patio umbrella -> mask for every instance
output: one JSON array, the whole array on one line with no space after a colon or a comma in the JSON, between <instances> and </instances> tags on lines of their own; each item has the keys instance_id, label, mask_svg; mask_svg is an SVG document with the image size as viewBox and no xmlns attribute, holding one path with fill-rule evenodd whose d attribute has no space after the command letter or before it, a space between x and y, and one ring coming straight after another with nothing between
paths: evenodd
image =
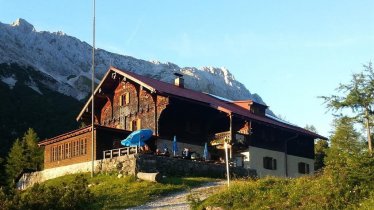
<instances>
[{"instance_id":1,"label":"patio umbrella","mask_svg":"<svg viewBox=\"0 0 374 210\"><path fill-rule=\"evenodd\" d=\"M208 158L208 147L206 142L205 144L203 156L204 160L207 160Z\"/></svg>"},{"instance_id":2,"label":"patio umbrella","mask_svg":"<svg viewBox=\"0 0 374 210\"><path fill-rule=\"evenodd\" d=\"M126 139L125 139L121 141L121 144L124 146L144 146L145 144L144 142L148 140L152 137L153 131L149 129L143 129L132 132Z\"/></svg>"},{"instance_id":3,"label":"patio umbrella","mask_svg":"<svg viewBox=\"0 0 374 210\"><path fill-rule=\"evenodd\" d=\"M178 147L176 139L176 136L174 136L173 145L173 149L172 147L173 151L173 154L175 157L176 153L177 151L178 153Z\"/></svg>"}]
</instances>

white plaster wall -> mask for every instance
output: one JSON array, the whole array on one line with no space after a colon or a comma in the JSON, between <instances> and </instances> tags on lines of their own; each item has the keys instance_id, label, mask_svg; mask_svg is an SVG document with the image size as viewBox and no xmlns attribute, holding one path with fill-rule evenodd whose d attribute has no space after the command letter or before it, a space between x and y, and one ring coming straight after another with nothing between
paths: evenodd
<instances>
[{"instance_id":1,"label":"white plaster wall","mask_svg":"<svg viewBox=\"0 0 374 210\"><path fill-rule=\"evenodd\" d=\"M298 172L298 164L299 162L303 162L309 164L309 168L310 172L309 174L314 174L314 159L312 159L301 157L290 155L287 156L288 162L288 173L289 177L297 177L305 175L309 175L307 174L302 174Z\"/></svg>"},{"instance_id":2,"label":"white plaster wall","mask_svg":"<svg viewBox=\"0 0 374 210\"><path fill-rule=\"evenodd\" d=\"M20 179L17 184L17 188L21 190L25 189L30 186L34 185L36 183L40 183L45 181L51 179L70 174L90 172L92 167L92 161L80 163L64 166L54 168L46 169L42 171L39 171L31 173L25 173ZM130 169L125 173L135 174L135 157L132 153L132 155L128 155L117 157L110 159L110 158L99 160L94 161L94 169L96 173L101 171L102 172L106 172L111 170L117 167L117 162L122 162L123 166L122 170L124 173L124 168Z\"/></svg>"},{"instance_id":3,"label":"white plaster wall","mask_svg":"<svg viewBox=\"0 0 374 210\"><path fill-rule=\"evenodd\" d=\"M91 162L86 162L80 163L64 166L54 168L46 169L42 171L34 172L30 174L26 174L21 178L17 184L17 188L22 190L36 183L40 183L50 179L56 178L64 175L77 173L84 172L91 172L92 162L90 161ZM101 160L98 160L94 162L95 171L96 170L98 165Z\"/></svg>"},{"instance_id":4,"label":"white plaster wall","mask_svg":"<svg viewBox=\"0 0 374 210\"><path fill-rule=\"evenodd\" d=\"M41 171L43 175L43 178L47 179L51 179L68 174L78 173L85 172L90 172L91 170L92 164L91 160L90 162L86 162L80 163L64 166L53 168L48 169ZM98 162L99 161L94 161L94 168L96 169Z\"/></svg>"},{"instance_id":5,"label":"white plaster wall","mask_svg":"<svg viewBox=\"0 0 374 210\"><path fill-rule=\"evenodd\" d=\"M281 176L286 177L285 162L285 156L283 152L276 151L255 147L249 147L248 151L240 153L244 156L244 167L256 170L259 177L270 176ZM312 159L297 156L287 155L287 167L288 177L298 177L306 174L300 174L298 171L298 162L304 162L310 165L310 174L314 174L314 160ZM277 169L273 170L265 169L263 166L263 157L271 157L277 159Z\"/></svg>"},{"instance_id":6,"label":"white plaster wall","mask_svg":"<svg viewBox=\"0 0 374 210\"><path fill-rule=\"evenodd\" d=\"M269 176L285 176L285 170L284 153L276 151L270 150L254 147L249 147L249 150L246 152L240 153L245 156L244 161L244 166L247 168L254 169L257 171L257 175L260 177ZM271 170L263 168L263 157L271 157L276 159L277 163L277 169L275 170Z\"/></svg>"}]
</instances>

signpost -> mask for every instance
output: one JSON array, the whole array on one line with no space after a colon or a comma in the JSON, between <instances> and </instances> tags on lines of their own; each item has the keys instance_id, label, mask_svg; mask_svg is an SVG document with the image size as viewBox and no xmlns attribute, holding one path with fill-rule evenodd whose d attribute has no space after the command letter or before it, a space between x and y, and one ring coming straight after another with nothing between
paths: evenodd
<instances>
[{"instance_id":1,"label":"signpost","mask_svg":"<svg viewBox=\"0 0 374 210\"><path fill-rule=\"evenodd\" d=\"M225 156L226 168L227 182L228 188L230 184L230 180L229 165L228 150L228 145L227 141L224 142Z\"/></svg>"}]
</instances>

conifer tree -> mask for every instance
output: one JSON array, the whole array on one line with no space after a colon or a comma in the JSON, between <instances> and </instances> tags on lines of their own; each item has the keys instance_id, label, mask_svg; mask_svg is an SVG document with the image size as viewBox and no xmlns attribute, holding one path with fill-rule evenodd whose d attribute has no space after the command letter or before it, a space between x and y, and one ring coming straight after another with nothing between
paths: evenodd
<instances>
[{"instance_id":1,"label":"conifer tree","mask_svg":"<svg viewBox=\"0 0 374 210\"><path fill-rule=\"evenodd\" d=\"M12 185L15 182L15 178L19 175L26 166L26 161L24 154L24 148L21 141L18 139L16 139L8 155L7 159L7 163L5 167L8 183Z\"/></svg>"},{"instance_id":2,"label":"conifer tree","mask_svg":"<svg viewBox=\"0 0 374 210\"><path fill-rule=\"evenodd\" d=\"M314 167L315 171L316 171L324 167L325 165L324 161L326 156L326 151L328 148L329 147L327 141L323 139L317 139L317 140L314 146L315 156L315 160Z\"/></svg>"},{"instance_id":3,"label":"conifer tree","mask_svg":"<svg viewBox=\"0 0 374 210\"><path fill-rule=\"evenodd\" d=\"M325 166L324 161L324 160L326 156L326 149L328 148L328 144L326 140L322 139L318 139L315 141L314 148L315 157L314 170L316 171L324 167ZM305 128L306 129L315 133L317 133L317 129L312 125L306 125Z\"/></svg>"},{"instance_id":4,"label":"conifer tree","mask_svg":"<svg viewBox=\"0 0 374 210\"><path fill-rule=\"evenodd\" d=\"M335 121L335 133L331 136L330 141L331 141L330 148L327 149L326 166L324 172L324 176L332 183L331 190L340 196L334 198L336 203L344 204L340 207L334 207L337 209L341 209L341 207L350 205L351 203L355 203L359 200L369 195L374 186L374 159L364 149L366 146L361 139L363 137L355 130L354 126L353 119L348 117L341 117Z\"/></svg>"},{"instance_id":5,"label":"conifer tree","mask_svg":"<svg viewBox=\"0 0 374 210\"><path fill-rule=\"evenodd\" d=\"M37 170L41 170L43 162L43 151L42 149L38 147L37 142L38 144L39 139L35 131L31 128L29 128L22 138L23 141L25 146L25 155L27 164L26 165L27 168Z\"/></svg>"},{"instance_id":6,"label":"conifer tree","mask_svg":"<svg viewBox=\"0 0 374 210\"><path fill-rule=\"evenodd\" d=\"M351 117L354 119L365 127L367 134L368 150L371 155L372 153L372 140L371 127L373 126L374 104L374 72L371 61L367 65L363 65L364 70L361 73L353 74L351 80L349 84L340 84L336 91L344 94L342 96L338 95L326 96L320 97L324 99L327 104L327 107L331 109L336 111L341 110L348 108L353 112L354 116Z\"/></svg>"}]
</instances>

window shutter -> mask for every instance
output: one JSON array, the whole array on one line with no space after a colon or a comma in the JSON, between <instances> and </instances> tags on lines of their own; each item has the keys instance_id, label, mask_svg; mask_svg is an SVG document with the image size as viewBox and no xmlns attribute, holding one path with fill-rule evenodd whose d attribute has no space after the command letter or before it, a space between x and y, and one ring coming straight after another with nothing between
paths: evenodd
<instances>
[{"instance_id":1,"label":"window shutter","mask_svg":"<svg viewBox=\"0 0 374 210\"><path fill-rule=\"evenodd\" d=\"M309 174L310 173L309 168L309 164L306 164L306 173Z\"/></svg>"},{"instance_id":2,"label":"window shutter","mask_svg":"<svg viewBox=\"0 0 374 210\"><path fill-rule=\"evenodd\" d=\"M267 169L267 157L263 157L263 168Z\"/></svg>"},{"instance_id":3,"label":"window shutter","mask_svg":"<svg viewBox=\"0 0 374 210\"><path fill-rule=\"evenodd\" d=\"M119 106L123 106L123 95L120 95L119 100Z\"/></svg>"},{"instance_id":4,"label":"window shutter","mask_svg":"<svg viewBox=\"0 0 374 210\"><path fill-rule=\"evenodd\" d=\"M130 94L128 91L125 95L125 103L128 104L130 103Z\"/></svg>"},{"instance_id":5,"label":"window shutter","mask_svg":"<svg viewBox=\"0 0 374 210\"><path fill-rule=\"evenodd\" d=\"M303 172L303 164L304 163L300 162L298 164L298 172L301 173Z\"/></svg>"},{"instance_id":6,"label":"window shutter","mask_svg":"<svg viewBox=\"0 0 374 210\"><path fill-rule=\"evenodd\" d=\"M141 119L137 119L137 128L138 130L141 129Z\"/></svg>"}]
</instances>

